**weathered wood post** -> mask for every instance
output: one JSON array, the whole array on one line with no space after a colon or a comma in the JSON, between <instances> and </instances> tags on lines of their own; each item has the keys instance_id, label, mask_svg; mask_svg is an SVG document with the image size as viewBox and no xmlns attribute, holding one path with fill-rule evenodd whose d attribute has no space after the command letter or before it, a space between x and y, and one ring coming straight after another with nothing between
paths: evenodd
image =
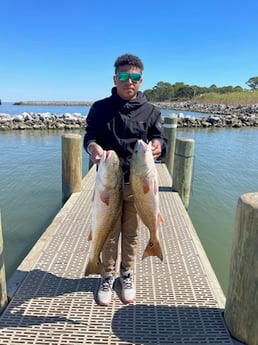
<instances>
[{"instance_id":1,"label":"weathered wood post","mask_svg":"<svg viewBox=\"0 0 258 345\"><path fill-rule=\"evenodd\" d=\"M82 136L78 134L66 134L62 136L62 190L63 202L66 202L69 197L70 197L72 193L79 192L82 190Z\"/></svg>"},{"instance_id":2,"label":"weathered wood post","mask_svg":"<svg viewBox=\"0 0 258 345\"><path fill-rule=\"evenodd\" d=\"M2 225L1 222L1 212L0 215L0 314L2 313L7 304L8 300L7 296L6 281L5 266L4 262L3 247Z\"/></svg>"},{"instance_id":3,"label":"weathered wood post","mask_svg":"<svg viewBox=\"0 0 258 345\"><path fill-rule=\"evenodd\" d=\"M188 209L189 205L191 189L192 177L193 166L194 156L194 143L195 143L193 139L181 138L176 139L175 152L174 162L173 177L173 183L172 188L179 193L179 194L186 209Z\"/></svg>"},{"instance_id":4,"label":"weathered wood post","mask_svg":"<svg viewBox=\"0 0 258 345\"><path fill-rule=\"evenodd\" d=\"M225 309L225 321L232 335L241 341L249 345L258 345L258 192L244 194L239 198L237 206L235 225L230 265L229 284Z\"/></svg>"},{"instance_id":5,"label":"weathered wood post","mask_svg":"<svg viewBox=\"0 0 258 345\"><path fill-rule=\"evenodd\" d=\"M177 116L173 114L172 114L167 117L164 118L164 124L163 124L165 136L167 137L168 141L168 151L165 160L166 165L168 170L171 175L173 174L174 159L175 147L176 140L177 122Z\"/></svg>"}]
</instances>

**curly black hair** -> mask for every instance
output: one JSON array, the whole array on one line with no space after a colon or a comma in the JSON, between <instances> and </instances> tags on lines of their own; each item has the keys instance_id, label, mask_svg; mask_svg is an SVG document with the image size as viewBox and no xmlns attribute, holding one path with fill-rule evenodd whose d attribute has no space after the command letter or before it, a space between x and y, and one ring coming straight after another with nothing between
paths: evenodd
<instances>
[{"instance_id":1,"label":"curly black hair","mask_svg":"<svg viewBox=\"0 0 258 345\"><path fill-rule=\"evenodd\" d=\"M114 64L115 69L115 73L116 73L119 66L129 65L130 66L134 66L140 68L142 72L144 68L144 66L140 58L134 55L130 54L124 54L120 56L116 59L116 60Z\"/></svg>"}]
</instances>

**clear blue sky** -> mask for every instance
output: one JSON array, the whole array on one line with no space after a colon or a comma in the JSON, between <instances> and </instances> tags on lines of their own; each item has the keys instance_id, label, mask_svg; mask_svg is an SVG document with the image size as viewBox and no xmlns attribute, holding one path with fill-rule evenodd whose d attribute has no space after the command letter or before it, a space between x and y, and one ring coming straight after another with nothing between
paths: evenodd
<instances>
[{"instance_id":1,"label":"clear blue sky","mask_svg":"<svg viewBox=\"0 0 258 345\"><path fill-rule=\"evenodd\" d=\"M137 1L101 0L2 0L0 6L0 100L5 101L32 100L87 100L91 101L108 96L113 85L114 63L117 56L128 52L139 56L144 62L143 84L141 90L152 88L160 81L172 83L183 82L190 85L207 86L214 84L219 87L228 85L248 88L245 83L250 77L258 76L258 0L184 0L180 1L166 0L141 0Z\"/></svg>"}]
</instances>

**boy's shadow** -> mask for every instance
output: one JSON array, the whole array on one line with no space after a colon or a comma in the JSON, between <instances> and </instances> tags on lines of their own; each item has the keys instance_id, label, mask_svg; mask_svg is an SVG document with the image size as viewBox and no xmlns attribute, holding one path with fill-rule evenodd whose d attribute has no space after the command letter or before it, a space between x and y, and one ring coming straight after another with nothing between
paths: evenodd
<instances>
[{"instance_id":1,"label":"boy's shadow","mask_svg":"<svg viewBox=\"0 0 258 345\"><path fill-rule=\"evenodd\" d=\"M75 324L82 323L69 318L60 316L39 316L39 312L32 315L24 315L28 302L32 300L36 301L45 298L47 301L42 303L50 303L48 298L53 298L67 294L78 292L92 293L92 298L96 299L97 290L100 282L100 277L66 278L65 278L37 269L29 272L17 271L17 274L24 277L24 278L17 290L17 294L12 297L9 301L9 303L6 308L0 316L0 328L5 328L8 326L6 320L11 319L10 327L13 327L15 323L15 319L20 319L21 321L16 323L23 327L27 327L33 325L38 325L44 323L50 323L65 322ZM45 314L45 310L42 310L42 315Z\"/></svg>"}]
</instances>

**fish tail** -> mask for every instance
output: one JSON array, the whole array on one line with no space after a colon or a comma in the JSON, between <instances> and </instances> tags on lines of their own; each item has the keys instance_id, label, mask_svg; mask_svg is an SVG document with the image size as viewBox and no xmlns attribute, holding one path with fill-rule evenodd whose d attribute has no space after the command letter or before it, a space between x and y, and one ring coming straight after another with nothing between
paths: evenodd
<instances>
[{"instance_id":1,"label":"fish tail","mask_svg":"<svg viewBox=\"0 0 258 345\"><path fill-rule=\"evenodd\" d=\"M87 276L91 274L103 274L104 270L104 268L103 264L100 259L97 262L93 260L89 260L89 261L86 267L85 272L85 276Z\"/></svg>"},{"instance_id":2,"label":"fish tail","mask_svg":"<svg viewBox=\"0 0 258 345\"><path fill-rule=\"evenodd\" d=\"M157 256L162 262L163 260L163 256L160 244L159 242L152 243L154 242L149 241L148 245L146 247L144 252L142 256L142 259L149 256Z\"/></svg>"}]
</instances>

